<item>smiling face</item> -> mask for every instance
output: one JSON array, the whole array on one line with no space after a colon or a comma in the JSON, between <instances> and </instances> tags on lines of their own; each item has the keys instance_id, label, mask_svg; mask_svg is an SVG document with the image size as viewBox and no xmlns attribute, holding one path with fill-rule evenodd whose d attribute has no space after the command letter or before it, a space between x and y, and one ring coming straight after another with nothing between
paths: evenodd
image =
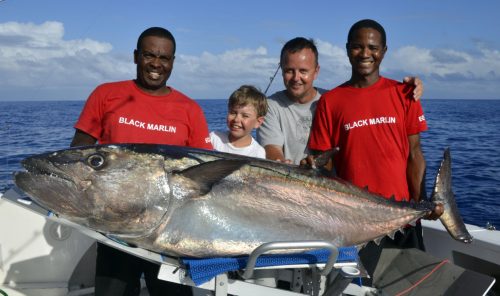
<instances>
[{"instance_id":1,"label":"smiling face","mask_svg":"<svg viewBox=\"0 0 500 296\"><path fill-rule=\"evenodd\" d=\"M173 68L174 58L174 45L172 41L166 38L154 36L147 36L142 40L141 47L134 51L134 62L137 66L137 85L144 91L153 95L162 95L167 94L171 91L166 86L166 82L170 76Z\"/></svg>"},{"instance_id":2,"label":"smiling face","mask_svg":"<svg viewBox=\"0 0 500 296\"><path fill-rule=\"evenodd\" d=\"M306 103L312 100L316 93L313 84L314 80L317 78L319 71L319 66L317 62L316 57L312 50L308 48L305 48L296 52L287 52L283 57L281 62L282 74L288 97L295 102L302 103Z\"/></svg>"},{"instance_id":3,"label":"smiling face","mask_svg":"<svg viewBox=\"0 0 500 296\"><path fill-rule=\"evenodd\" d=\"M249 137L253 129L260 127L264 120L263 116L259 117L257 113L256 108L250 104L240 106L234 106L230 108L227 117L227 124L229 131L229 140L234 144L235 141L243 139L247 136L251 140Z\"/></svg>"},{"instance_id":4,"label":"smiling face","mask_svg":"<svg viewBox=\"0 0 500 296\"><path fill-rule=\"evenodd\" d=\"M387 49L386 45L383 42L380 32L372 28L361 28L353 32L352 38L349 41L346 46L348 55L352 68L352 74L351 83L356 84L361 83L361 86L368 86L376 82L379 77L379 68Z\"/></svg>"}]
</instances>

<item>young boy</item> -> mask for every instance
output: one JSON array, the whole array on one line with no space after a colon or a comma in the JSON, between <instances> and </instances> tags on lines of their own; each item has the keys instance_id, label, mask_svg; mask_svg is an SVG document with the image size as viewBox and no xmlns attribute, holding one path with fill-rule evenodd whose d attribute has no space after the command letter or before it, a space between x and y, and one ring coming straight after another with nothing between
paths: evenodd
<instances>
[{"instance_id":1,"label":"young boy","mask_svg":"<svg viewBox=\"0 0 500 296\"><path fill-rule=\"evenodd\" d=\"M266 154L265 149L253 138L251 134L253 130L261 126L268 109L267 100L266 96L255 87L248 85L243 85L231 94L228 103L228 113L226 118L228 130L227 132L214 131L210 133L211 141L214 149L218 151L266 159ZM246 281L270 287L276 287L276 279L277 275L274 270L256 270L252 279Z\"/></svg>"},{"instance_id":2,"label":"young boy","mask_svg":"<svg viewBox=\"0 0 500 296\"><path fill-rule=\"evenodd\" d=\"M214 149L218 151L260 158L265 158L266 154L264 149L251 135L252 131L260 126L263 122L268 109L266 96L253 86L247 85L243 85L231 94L228 104L227 125L229 130L226 132L215 131L210 133L211 141Z\"/></svg>"}]
</instances>

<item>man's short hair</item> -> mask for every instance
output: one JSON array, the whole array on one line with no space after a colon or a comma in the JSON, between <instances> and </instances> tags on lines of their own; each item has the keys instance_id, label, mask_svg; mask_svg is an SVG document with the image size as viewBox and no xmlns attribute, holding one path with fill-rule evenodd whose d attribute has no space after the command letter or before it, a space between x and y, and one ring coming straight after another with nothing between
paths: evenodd
<instances>
[{"instance_id":1,"label":"man's short hair","mask_svg":"<svg viewBox=\"0 0 500 296\"><path fill-rule=\"evenodd\" d=\"M375 30L379 32L381 36L382 45L386 47L386 33L383 27L377 22L373 20L369 19L364 19L357 22L353 25L352 26L349 31L347 40L347 44L349 44L352 39L353 37L354 39L354 33L360 29L365 28L370 28Z\"/></svg>"},{"instance_id":2,"label":"man's short hair","mask_svg":"<svg viewBox=\"0 0 500 296\"><path fill-rule=\"evenodd\" d=\"M280 59L280 63L283 64L283 60L285 56L285 54L290 53L295 53L304 49L311 49L313 52L315 56L316 65L318 65L318 51L313 39L309 39L302 37L296 37L286 42L281 51Z\"/></svg>"},{"instance_id":3,"label":"man's short hair","mask_svg":"<svg viewBox=\"0 0 500 296\"><path fill-rule=\"evenodd\" d=\"M158 27L151 27L142 32L138 39L136 48L139 52L140 51L142 46L142 42L145 37L155 36L156 37L164 38L170 40L173 44L173 54L175 55L176 48L176 44L175 39L171 33L171 32L164 28Z\"/></svg>"},{"instance_id":4,"label":"man's short hair","mask_svg":"<svg viewBox=\"0 0 500 296\"><path fill-rule=\"evenodd\" d=\"M243 85L232 93L228 101L228 109L235 107L242 107L247 105L251 105L255 108L257 113L257 117L262 117L266 115L268 108L267 99L265 95L257 88L253 86L249 85Z\"/></svg>"}]
</instances>

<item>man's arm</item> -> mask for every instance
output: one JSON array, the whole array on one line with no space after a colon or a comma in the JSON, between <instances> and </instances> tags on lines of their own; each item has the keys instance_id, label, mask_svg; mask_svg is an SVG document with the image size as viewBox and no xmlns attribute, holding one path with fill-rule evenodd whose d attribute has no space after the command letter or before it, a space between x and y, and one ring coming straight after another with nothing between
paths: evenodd
<instances>
[{"instance_id":1,"label":"man's arm","mask_svg":"<svg viewBox=\"0 0 500 296\"><path fill-rule=\"evenodd\" d=\"M420 135L418 134L408 136L409 142L410 150L407 163L407 173L406 171L410 199L417 202L421 200L426 198L425 185L425 172L426 166L425 159L423 153L421 149L420 140Z\"/></svg>"},{"instance_id":2,"label":"man's arm","mask_svg":"<svg viewBox=\"0 0 500 296\"><path fill-rule=\"evenodd\" d=\"M290 164L293 162L289 159L285 159L283 149L281 146L269 144L264 147L266 154L266 159L278 161Z\"/></svg>"},{"instance_id":3,"label":"man's arm","mask_svg":"<svg viewBox=\"0 0 500 296\"><path fill-rule=\"evenodd\" d=\"M409 141L410 151L407 164L407 179L410 196L410 200L411 199L417 202L423 199L426 199L425 178L425 171L426 165L425 160L420 144L420 135L418 134L408 136ZM437 204L433 211L429 215L423 218L430 220L436 220L442 215L444 208L441 204Z\"/></svg>"},{"instance_id":4,"label":"man's arm","mask_svg":"<svg viewBox=\"0 0 500 296\"><path fill-rule=\"evenodd\" d=\"M78 129L76 129L74 136L70 145L70 147L81 146L94 145L97 141L98 140L88 134Z\"/></svg>"},{"instance_id":5,"label":"man's arm","mask_svg":"<svg viewBox=\"0 0 500 296\"><path fill-rule=\"evenodd\" d=\"M423 89L423 84L422 80L417 77L412 77L414 76L410 77L405 77L403 80L403 82L407 84L415 87L413 91L413 97L415 101L418 101L422 96L424 88Z\"/></svg>"}]
</instances>

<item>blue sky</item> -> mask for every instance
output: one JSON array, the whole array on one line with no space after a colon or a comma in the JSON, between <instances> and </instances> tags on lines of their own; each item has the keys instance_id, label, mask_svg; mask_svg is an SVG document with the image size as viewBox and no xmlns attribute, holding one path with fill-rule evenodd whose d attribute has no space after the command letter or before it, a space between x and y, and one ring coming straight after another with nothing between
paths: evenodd
<instances>
[{"instance_id":1,"label":"blue sky","mask_svg":"<svg viewBox=\"0 0 500 296\"><path fill-rule=\"evenodd\" d=\"M387 30L389 50L382 64L382 75L399 80L410 74L420 76L425 86L424 98L477 99L500 99L500 2L495 0L467 1L433 1L429 0L411 1L283 1L279 0L227 1L165 1L121 1L5 0L0 2L0 100L50 99L55 100L84 100L99 83L135 78L135 68L132 55L138 35L149 26L162 26L172 31L177 41L177 50L174 70L168 84L196 99L211 98L227 98L230 93L242 84L253 84L264 90L276 69L282 44L297 35L315 39L319 49L321 70L316 86L331 89L349 78L350 69L344 48L347 32L353 23L364 18L371 18L380 22ZM280 74L269 89L270 93L283 88Z\"/></svg>"}]
</instances>

